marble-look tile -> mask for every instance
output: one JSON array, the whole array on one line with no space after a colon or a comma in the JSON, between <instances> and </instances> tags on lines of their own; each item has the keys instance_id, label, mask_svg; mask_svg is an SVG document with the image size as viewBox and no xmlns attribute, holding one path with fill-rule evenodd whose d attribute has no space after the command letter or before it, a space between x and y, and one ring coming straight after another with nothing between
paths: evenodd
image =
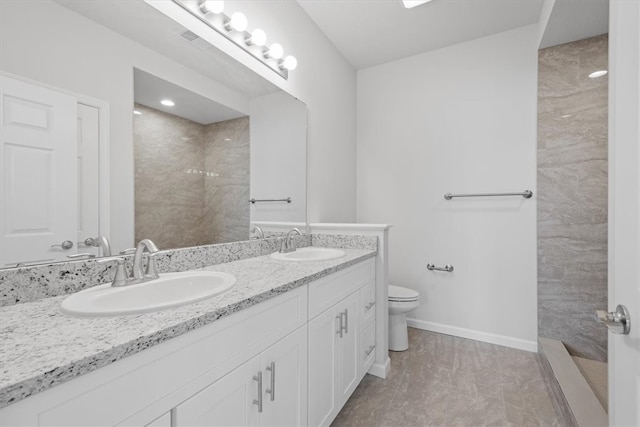
<instances>
[{"instance_id":1,"label":"marble-look tile","mask_svg":"<svg viewBox=\"0 0 640 427\"><path fill-rule=\"evenodd\" d=\"M537 212L538 222L538 335L563 341L577 355L606 360L607 336L596 322L594 314L595 309L607 306L607 222L608 208L607 77L591 79L587 76L595 70L607 69L607 35L549 48L539 51Z\"/></svg>"},{"instance_id":2,"label":"marble-look tile","mask_svg":"<svg viewBox=\"0 0 640 427\"><path fill-rule=\"evenodd\" d=\"M136 202L136 208L135 241L137 242L143 239L150 239L161 249L181 248L208 244L213 242L205 236L202 207L190 207L179 203L161 202L148 203Z\"/></svg>"},{"instance_id":3,"label":"marble-look tile","mask_svg":"<svg viewBox=\"0 0 640 427\"><path fill-rule=\"evenodd\" d=\"M204 191L204 218L207 235L211 242L220 243L247 239L249 233L250 211L249 201L250 195L250 159L249 116L208 125L205 132L205 155L204 160L206 169L215 175L206 177Z\"/></svg>"},{"instance_id":4,"label":"marble-look tile","mask_svg":"<svg viewBox=\"0 0 640 427\"><path fill-rule=\"evenodd\" d=\"M391 368L388 377L384 380L367 375L334 421L332 426L402 427L443 426L487 426L560 425L553 408L550 395L539 371L535 354L466 339L409 328L410 348L405 352L390 352ZM540 414L530 409L536 407Z\"/></svg>"},{"instance_id":5,"label":"marble-look tile","mask_svg":"<svg viewBox=\"0 0 640 427\"><path fill-rule=\"evenodd\" d=\"M176 248L249 239L249 117L244 117L207 125L203 125L147 107L136 104L136 108L142 113L134 118L135 184L135 210L136 242L142 238L150 238L162 248Z\"/></svg>"},{"instance_id":6,"label":"marble-look tile","mask_svg":"<svg viewBox=\"0 0 640 427\"><path fill-rule=\"evenodd\" d=\"M340 259L308 263L292 263L275 260L268 256L257 257L219 264L208 269L232 274L237 278L233 288L217 297L180 307L144 314L94 318L73 317L63 314L58 307L64 296L43 299L29 303L19 304L0 309L0 371L0 408L141 351L145 349L227 316L375 256L376 252L368 249L346 249L346 256ZM231 258L240 256L247 249L248 242L243 245L225 245ZM267 245L272 242L260 241L257 245Z\"/></svg>"}]
</instances>

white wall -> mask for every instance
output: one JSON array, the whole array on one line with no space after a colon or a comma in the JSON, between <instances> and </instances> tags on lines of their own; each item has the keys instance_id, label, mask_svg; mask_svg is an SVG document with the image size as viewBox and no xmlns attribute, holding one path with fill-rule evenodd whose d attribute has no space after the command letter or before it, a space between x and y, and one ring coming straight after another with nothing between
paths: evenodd
<instances>
[{"instance_id":1,"label":"white wall","mask_svg":"<svg viewBox=\"0 0 640 427\"><path fill-rule=\"evenodd\" d=\"M109 102L110 108L112 242L116 250L133 245L133 150L132 139L133 67L139 68L191 90L220 101L242 112L249 112L249 99L155 52L125 38L53 2L41 1L34 8L32 2L2 1L0 44L1 70ZM296 3L292 1L279 3L265 2L240 2L248 16L258 17L272 33L300 62L290 81L280 85L307 104L309 112L308 147L308 179L309 219L316 221L353 221L355 217L355 112L356 73Z\"/></svg>"},{"instance_id":2,"label":"white wall","mask_svg":"<svg viewBox=\"0 0 640 427\"><path fill-rule=\"evenodd\" d=\"M306 222L306 147L304 143L307 131L307 110L305 105L283 92L276 93L254 98L250 101L250 197L258 199L281 199L291 197L291 203L273 202L250 204L250 222L274 221L279 222Z\"/></svg>"},{"instance_id":3,"label":"white wall","mask_svg":"<svg viewBox=\"0 0 640 427\"><path fill-rule=\"evenodd\" d=\"M271 72L263 75L274 83L306 103L308 107L308 162L307 166L308 218L310 222L353 222L356 218L356 175L354 167L356 160L356 72L298 4L294 0L274 2L259 0L244 1L232 0L224 7L230 11L236 7L244 13L251 22L257 22L268 33L270 41L277 41L282 44L288 54L294 55L298 60L298 68L290 73L288 83ZM257 70L263 70L264 66L258 64Z\"/></svg>"},{"instance_id":4,"label":"white wall","mask_svg":"<svg viewBox=\"0 0 640 427\"><path fill-rule=\"evenodd\" d=\"M421 307L409 315L414 326L532 350L536 350L536 188L537 26L533 25L363 70L358 71L357 128L357 222L385 222L395 225L390 234L390 283L417 289L421 295ZM522 191L526 189L534 190L534 199L518 197L444 200L443 193ZM428 262L441 266L450 262L455 268L454 273L432 272L425 268Z\"/></svg>"},{"instance_id":5,"label":"white wall","mask_svg":"<svg viewBox=\"0 0 640 427\"><path fill-rule=\"evenodd\" d=\"M231 42L211 31L207 38L219 48L274 84L306 103L309 111L308 122L308 219L312 222L351 222L355 220L356 176L354 168L356 157L355 143L356 135L356 72L296 1L226 0L224 13L229 14L239 10L246 15L252 27L259 26L268 34L268 41L282 44L286 54L294 55L298 60L298 68L289 73L289 79L285 80L245 53L235 48ZM202 25L169 2L146 0L170 15L194 26Z\"/></svg>"}]
</instances>

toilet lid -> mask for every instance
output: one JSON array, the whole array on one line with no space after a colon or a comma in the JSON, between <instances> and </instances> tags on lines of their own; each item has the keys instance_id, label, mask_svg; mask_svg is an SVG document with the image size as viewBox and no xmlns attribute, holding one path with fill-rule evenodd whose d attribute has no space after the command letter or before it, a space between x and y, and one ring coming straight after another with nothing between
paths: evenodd
<instances>
[{"instance_id":1,"label":"toilet lid","mask_svg":"<svg viewBox=\"0 0 640 427\"><path fill-rule=\"evenodd\" d=\"M402 287L390 285L388 287L389 298L388 296L389 301L416 301L419 297L419 293L414 290Z\"/></svg>"}]
</instances>

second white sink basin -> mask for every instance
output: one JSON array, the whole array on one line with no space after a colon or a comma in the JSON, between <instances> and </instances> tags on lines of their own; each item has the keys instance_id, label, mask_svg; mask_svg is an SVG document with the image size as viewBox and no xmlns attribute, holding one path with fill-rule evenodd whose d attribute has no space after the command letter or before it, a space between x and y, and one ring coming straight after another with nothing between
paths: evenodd
<instances>
[{"instance_id":1,"label":"second white sink basin","mask_svg":"<svg viewBox=\"0 0 640 427\"><path fill-rule=\"evenodd\" d=\"M218 295L230 289L236 282L235 277L226 273L207 271L191 271L185 272L161 274L159 279L137 284L118 287L113 287L109 284L100 285L71 295L61 303L61 309L64 313L87 317L133 314L155 311L175 307L192 303Z\"/></svg>"},{"instance_id":2,"label":"second white sink basin","mask_svg":"<svg viewBox=\"0 0 640 427\"><path fill-rule=\"evenodd\" d=\"M288 253L284 253L276 252L271 254L272 258L280 260L293 261L317 261L335 259L345 256L345 252L340 249L317 247L304 247Z\"/></svg>"}]
</instances>

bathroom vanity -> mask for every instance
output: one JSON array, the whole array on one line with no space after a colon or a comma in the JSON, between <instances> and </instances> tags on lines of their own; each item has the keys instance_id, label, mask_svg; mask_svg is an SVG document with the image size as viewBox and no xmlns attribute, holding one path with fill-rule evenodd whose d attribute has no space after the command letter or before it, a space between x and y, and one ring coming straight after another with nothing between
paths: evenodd
<instances>
[{"instance_id":1,"label":"bathroom vanity","mask_svg":"<svg viewBox=\"0 0 640 427\"><path fill-rule=\"evenodd\" d=\"M374 362L376 343L376 249L345 249L345 257L329 261L294 263L261 256L212 266L207 269L236 275L238 284L224 294L195 304L143 315L99 318L77 318L64 315L59 310L61 296L3 308L2 314L17 330L5 343L7 356L0 389L0 425L129 425L148 426L234 425L329 425Z\"/></svg>"}]
</instances>

